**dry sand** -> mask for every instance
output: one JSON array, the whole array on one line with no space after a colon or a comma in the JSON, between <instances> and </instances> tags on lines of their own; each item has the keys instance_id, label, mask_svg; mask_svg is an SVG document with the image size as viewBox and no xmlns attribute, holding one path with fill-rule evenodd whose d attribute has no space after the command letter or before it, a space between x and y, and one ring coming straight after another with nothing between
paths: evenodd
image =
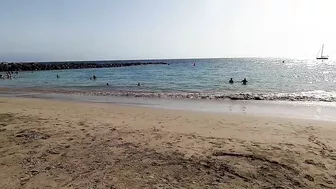
<instances>
[{"instance_id":1,"label":"dry sand","mask_svg":"<svg viewBox=\"0 0 336 189\"><path fill-rule=\"evenodd\" d=\"M13 98L0 98L0 188L133 188L326 188L336 188L336 123L319 121L237 115L230 115L121 106L106 104L69 102L52 100Z\"/></svg>"}]
</instances>

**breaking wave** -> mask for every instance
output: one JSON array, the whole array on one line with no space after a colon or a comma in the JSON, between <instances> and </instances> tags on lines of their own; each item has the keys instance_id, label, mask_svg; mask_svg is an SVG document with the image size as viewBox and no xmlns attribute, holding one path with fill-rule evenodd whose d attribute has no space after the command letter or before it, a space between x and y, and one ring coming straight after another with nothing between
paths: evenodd
<instances>
[{"instance_id":1,"label":"breaking wave","mask_svg":"<svg viewBox=\"0 0 336 189\"><path fill-rule=\"evenodd\" d=\"M81 95L94 96L118 96L131 97L154 98L182 99L193 99L216 100L222 100L226 99L235 100L257 100L280 101L315 101L332 102L336 102L336 92L316 91L312 91L296 93L251 93L247 92L229 93L198 93L176 92L153 92L115 91L83 91L61 90L48 91L53 93L68 94Z\"/></svg>"}]
</instances>

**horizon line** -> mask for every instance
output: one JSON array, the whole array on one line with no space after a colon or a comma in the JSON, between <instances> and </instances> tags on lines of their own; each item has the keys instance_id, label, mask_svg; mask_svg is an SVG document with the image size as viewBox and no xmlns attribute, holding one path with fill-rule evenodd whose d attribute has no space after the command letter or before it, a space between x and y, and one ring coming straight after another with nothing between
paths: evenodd
<instances>
[{"instance_id":1,"label":"horizon line","mask_svg":"<svg viewBox=\"0 0 336 189\"><path fill-rule=\"evenodd\" d=\"M236 57L194 57L174 58L160 58L138 59L99 59L93 60L95 59L87 60L61 60L41 61L1 61L1 63L48 63L67 62L81 62L100 61L141 61L166 60L191 60L218 59L230 59L249 58L273 58L292 59L309 59L314 57L299 57L279 56L238 56ZM314 59L316 58L315 56Z\"/></svg>"}]
</instances>

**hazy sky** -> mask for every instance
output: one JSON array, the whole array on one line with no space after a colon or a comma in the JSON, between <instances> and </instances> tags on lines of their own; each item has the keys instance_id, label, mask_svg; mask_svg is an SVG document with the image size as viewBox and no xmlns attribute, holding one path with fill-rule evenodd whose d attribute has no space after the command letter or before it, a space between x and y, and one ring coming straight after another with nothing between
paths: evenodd
<instances>
[{"instance_id":1,"label":"hazy sky","mask_svg":"<svg viewBox=\"0 0 336 189\"><path fill-rule=\"evenodd\" d=\"M109 59L140 59L173 58L235 57L265 57L269 56L284 57L315 57L324 42L325 52L332 57L336 57L336 0L331 0L0 0L0 61L86 60Z\"/></svg>"}]
</instances>

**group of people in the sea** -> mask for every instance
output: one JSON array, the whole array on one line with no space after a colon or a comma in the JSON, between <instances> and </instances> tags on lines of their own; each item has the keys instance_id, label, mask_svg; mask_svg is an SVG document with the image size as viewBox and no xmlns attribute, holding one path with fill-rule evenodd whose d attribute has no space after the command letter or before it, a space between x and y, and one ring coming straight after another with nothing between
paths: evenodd
<instances>
[{"instance_id":1,"label":"group of people in the sea","mask_svg":"<svg viewBox=\"0 0 336 189\"><path fill-rule=\"evenodd\" d=\"M95 76L94 74L91 78L90 76L90 80L96 80L97 78L96 74ZM61 77L57 74L57 76L55 77L59 78Z\"/></svg>"},{"instance_id":2,"label":"group of people in the sea","mask_svg":"<svg viewBox=\"0 0 336 189\"><path fill-rule=\"evenodd\" d=\"M248 81L247 80L245 77L241 82L243 85L246 85ZM96 80L97 78L96 74L95 76L94 74L91 78L90 76L90 80ZM232 84L234 83L233 78L230 78L229 83ZM140 81L139 83L138 81L137 86L141 86ZM55 77L59 78L61 77L57 74L57 76ZM106 86L109 86L109 83L106 83ZM0 76L1 78L1 74Z\"/></svg>"},{"instance_id":3,"label":"group of people in the sea","mask_svg":"<svg viewBox=\"0 0 336 189\"><path fill-rule=\"evenodd\" d=\"M90 80L96 80L97 78L96 74L95 76L94 74L91 78L90 76ZM138 81L137 86L141 86L140 81L139 83ZM61 77L57 74L56 77L59 78ZM109 86L109 83L106 83L106 86Z\"/></svg>"},{"instance_id":4,"label":"group of people in the sea","mask_svg":"<svg viewBox=\"0 0 336 189\"><path fill-rule=\"evenodd\" d=\"M246 78L245 78L240 82L244 85L247 85L247 81L248 82ZM229 83L232 84L234 83L233 78L230 78ZM196 66L196 63L193 63L193 66ZM140 86L139 83L138 86ZM284 61L283 60L283 62L284 62Z\"/></svg>"},{"instance_id":5,"label":"group of people in the sea","mask_svg":"<svg viewBox=\"0 0 336 189\"><path fill-rule=\"evenodd\" d=\"M247 80L245 77L241 82L243 85L246 85L248 81ZM234 83L233 78L230 78L229 83L232 84Z\"/></svg>"},{"instance_id":6,"label":"group of people in the sea","mask_svg":"<svg viewBox=\"0 0 336 189\"><path fill-rule=\"evenodd\" d=\"M97 78L96 74L95 76L94 74L91 78L90 76L90 80L96 80ZM140 81L139 83L138 81L137 86L141 86ZM109 86L109 83L106 83L106 86ZM57 77L59 78L58 74Z\"/></svg>"},{"instance_id":7,"label":"group of people in the sea","mask_svg":"<svg viewBox=\"0 0 336 189\"><path fill-rule=\"evenodd\" d=\"M18 76L15 76L18 75L18 71L14 72L12 71L8 71L4 73L6 74L4 75L0 74L0 79L12 79ZM16 75L14 75L15 73Z\"/></svg>"},{"instance_id":8,"label":"group of people in the sea","mask_svg":"<svg viewBox=\"0 0 336 189\"><path fill-rule=\"evenodd\" d=\"M96 80L97 78L96 74L95 76L94 74L91 78L90 76L90 80ZM61 77L57 74L57 76L55 77L59 78Z\"/></svg>"}]
</instances>

